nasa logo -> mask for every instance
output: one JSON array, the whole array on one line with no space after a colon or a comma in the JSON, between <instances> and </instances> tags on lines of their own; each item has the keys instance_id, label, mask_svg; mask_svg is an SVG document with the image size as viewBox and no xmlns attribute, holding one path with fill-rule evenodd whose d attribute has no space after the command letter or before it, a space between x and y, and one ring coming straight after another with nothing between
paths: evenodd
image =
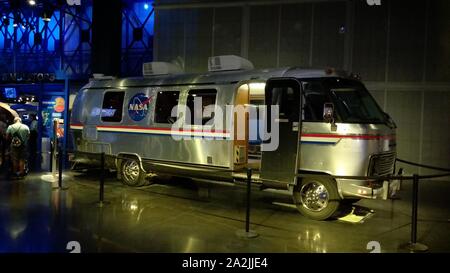
<instances>
[{"instance_id":1,"label":"nasa logo","mask_svg":"<svg viewBox=\"0 0 450 273\"><path fill-rule=\"evenodd\" d=\"M128 108L128 113L131 119L135 121L140 121L144 119L147 116L149 108L149 105L152 99L152 97L148 98L145 94L141 93L139 93L132 97L129 103Z\"/></svg>"}]
</instances>

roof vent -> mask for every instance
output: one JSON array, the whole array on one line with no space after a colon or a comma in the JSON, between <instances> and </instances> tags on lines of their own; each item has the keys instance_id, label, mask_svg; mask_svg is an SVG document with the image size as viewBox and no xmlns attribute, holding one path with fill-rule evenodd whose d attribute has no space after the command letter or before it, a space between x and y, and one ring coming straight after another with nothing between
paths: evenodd
<instances>
[{"instance_id":1,"label":"roof vent","mask_svg":"<svg viewBox=\"0 0 450 273\"><path fill-rule=\"evenodd\" d=\"M166 75L173 74L183 73L183 70L178 66L174 64L165 62L151 62L147 63L143 63L143 75L146 76Z\"/></svg>"},{"instance_id":2,"label":"roof vent","mask_svg":"<svg viewBox=\"0 0 450 273\"><path fill-rule=\"evenodd\" d=\"M114 80L115 78L114 76L110 76L98 73L94 73L93 76L94 77L89 80L104 80L102 81L110 80Z\"/></svg>"},{"instance_id":3,"label":"roof vent","mask_svg":"<svg viewBox=\"0 0 450 273\"><path fill-rule=\"evenodd\" d=\"M253 64L248 60L238 56L232 55L227 55L223 56L218 56L210 57L208 61L208 71L210 72L221 71L244 70L250 70L254 68Z\"/></svg>"}]
</instances>

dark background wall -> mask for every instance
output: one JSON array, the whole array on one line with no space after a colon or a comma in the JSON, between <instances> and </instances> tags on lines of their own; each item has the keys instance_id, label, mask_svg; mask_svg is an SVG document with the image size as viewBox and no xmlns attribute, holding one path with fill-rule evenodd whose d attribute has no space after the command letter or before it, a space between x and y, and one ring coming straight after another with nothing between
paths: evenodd
<instances>
[{"instance_id":1,"label":"dark background wall","mask_svg":"<svg viewBox=\"0 0 450 273\"><path fill-rule=\"evenodd\" d=\"M257 68L288 66L322 67L329 66L339 67L360 74L369 89L381 106L392 115L398 125L398 149L399 157L413 161L446 167L450 167L450 60L450 0L381 0L381 6L368 6L366 0L320 1L173 1L156 1L154 59L162 61L176 61L184 66L187 72L207 71L207 57L215 55L234 54L249 58Z\"/></svg>"},{"instance_id":2,"label":"dark background wall","mask_svg":"<svg viewBox=\"0 0 450 273\"><path fill-rule=\"evenodd\" d=\"M122 33L121 35L122 23L122 4L120 0L103 1L95 0L93 2L92 38L92 73L99 73L114 76L120 75L121 67L120 59L121 53Z\"/></svg>"}]
</instances>

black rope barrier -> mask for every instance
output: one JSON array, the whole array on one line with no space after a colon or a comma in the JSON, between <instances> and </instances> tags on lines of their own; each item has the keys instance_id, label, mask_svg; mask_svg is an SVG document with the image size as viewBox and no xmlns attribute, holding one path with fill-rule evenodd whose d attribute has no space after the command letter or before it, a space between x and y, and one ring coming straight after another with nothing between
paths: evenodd
<instances>
[{"instance_id":1,"label":"black rope barrier","mask_svg":"<svg viewBox=\"0 0 450 273\"><path fill-rule=\"evenodd\" d=\"M443 167L438 167L427 165L416 163L412 162L397 158L396 161L410 165L417 166L419 167L431 169L440 171L449 172L450 172L450 169L442 168Z\"/></svg>"},{"instance_id":2,"label":"black rope barrier","mask_svg":"<svg viewBox=\"0 0 450 273\"><path fill-rule=\"evenodd\" d=\"M411 175L408 176L398 175L368 176L349 176L343 175L315 174L301 173L296 176L299 177L323 177L339 179L344 179L367 180L376 180L380 181L401 179L404 180L413 180L415 176ZM414 163L411 164L407 161L401 159L397 159L397 161L408 164L425 168L428 168L443 171L448 171L448 173L427 175L423 175L419 176L419 179L427 178L425 179L438 178L443 177L450 176L450 169L443 168L430 166ZM205 169L204 172L240 172L240 170L233 170L223 168L225 169ZM78 153L100 156L102 153L88 152L83 151ZM168 163L160 163L156 162L146 161L146 164L153 165L165 165ZM131 157L121 156L113 156L118 160L129 160ZM67 154L74 154L78 152L72 151Z\"/></svg>"},{"instance_id":3,"label":"black rope barrier","mask_svg":"<svg viewBox=\"0 0 450 273\"><path fill-rule=\"evenodd\" d=\"M412 197L411 234L410 242L406 246L411 252L420 252L427 251L429 247L417 242L418 201L419 191L419 183L421 179L428 179L445 177L450 176L450 169L420 164L400 159L396 159L396 161L409 165L447 172L442 174L422 175L415 174L408 176L399 175L369 176L355 176L333 175L313 174L301 173L296 176L300 178L307 177L324 177L338 179L361 180L388 181L395 180L399 180L403 181L408 180L413 180ZM246 182L247 187L246 202L246 211L245 230L237 230L237 236L245 238L254 238L258 236L258 234L250 230L251 191L252 176L253 170L248 167L247 172ZM100 205L104 205L104 181L105 159L105 153L84 152L83 150L82 154L100 155L100 180L99 201ZM239 172L242 170L222 169L210 169L205 171L211 172L232 173ZM130 157L122 156L113 156L118 160L130 160ZM147 164L154 165L165 165L165 163L151 162L146 162Z\"/></svg>"}]
</instances>

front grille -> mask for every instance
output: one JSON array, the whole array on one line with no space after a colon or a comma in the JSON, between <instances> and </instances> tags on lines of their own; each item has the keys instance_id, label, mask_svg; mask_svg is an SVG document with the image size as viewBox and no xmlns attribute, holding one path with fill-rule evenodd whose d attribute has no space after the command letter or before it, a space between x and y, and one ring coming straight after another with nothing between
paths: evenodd
<instances>
[{"instance_id":1,"label":"front grille","mask_svg":"<svg viewBox=\"0 0 450 273\"><path fill-rule=\"evenodd\" d=\"M369 168L369 176L381 176L386 175L393 174L396 155L395 153L383 153L385 154L380 154L372 156L370 161Z\"/></svg>"}]
</instances>

